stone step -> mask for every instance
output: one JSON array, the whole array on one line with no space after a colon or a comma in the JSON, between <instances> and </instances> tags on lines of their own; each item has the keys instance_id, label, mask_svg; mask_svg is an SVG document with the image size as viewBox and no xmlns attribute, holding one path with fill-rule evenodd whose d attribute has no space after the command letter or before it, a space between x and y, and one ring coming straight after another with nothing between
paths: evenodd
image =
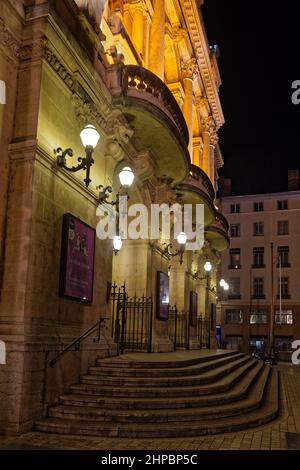
<instances>
[{"instance_id":1,"label":"stone step","mask_svg":"<svg viewBox=\"0 0 300 470\"><path fill-rule=\"evenodd\" d=\"M204 385L175 387L167 387L163 388L159 387L116 387L83 383L75 384L70 387L71 392L77 394L82 394L115 397L172 397L195 396L205 395L213 393L222 393L229 389L246 374L249 370L253 368L257 361L249 358L245 363L240 365L233 371L232 371L213 383Z\"/></svg>"},{"instance_id":2,"label":"stone step","mask_svg":"<svg viewBox=\"0 0 300 470\"><path fill-rule=\"evenodd\" d=\"M104 397L95 395L77 394L70 393L60 396L60 404L67 405L90 407L102 407L108 409L165 409L170 407L170 400L167 398L132 398L122 397L118 398ZM189 408L195 408L201 406L217 405L221 403L231 403L245 398L248 394L251 387L264 368L263 362L257 362L252 369L233 386L230 391L225 392L221 394L214 394L195 397L177 397L176 400L172 400L172 409Z\"/></svg>"},{"instance_id":3,"label":"stone step","mask_svg":"<svg viewBox=\"0 0 300 470\"><path fill-rule=\"evenodd\" d=\"M250 357L243 355L236 360L232 361L225 365L219 365L215 368L199 375L178 377L169 377L165 378L161 377L117 377L111 376L105 377L94 375L84 375L80 377L80 383L116 387L160 387L174 387L200 385L207 383L211 383L217 380L227 374L229 374L242 365L252 360Z\"/></svg>"},{"instance_id":4,"label":"stone step","mask_svg":"<svg viewBox=\"0 0 300 470\"><path fill-rule=\"evenodd\" d=\"M278 413L278 371L272 370L266 387L262 404L259 408L237 416L223 417L215 419L201 419L201 421L176 422L160 423L144 423L100 422L88 420L75 420L49 417L49 418L41 420L36 423L36 429L40 431L49 432L54 432L58 434L66 434L96 436L102 436L134 438L145 438L184 437L231 432L258 426L266 423L275 418Z\"/></svg>"},{"instance_id":5,"label":"stone step","mask_svg":"<svg viewBox=\"0 0 300 470\"><path fill-rule=\"evenodd\" d=\"M178 360L166 361L156 360L158 361L149 360L147 359L153 357L153 354L143 353L139 353L141 360L136 360L128 359L128 355L102 359L97 359L97 366L104 367L127 368L140 369L140 368L144 369L148 368L153 369L161 369L180 368L202 363L212 360L239 354L241 354L237 351L220 351L213 354L202 354L192 359L182 359Z\"/></svg>"},{"instance_id":6,"label":"stone step","mask_svg":"<svg viewBox=\"0 0 300 470\"><path fill-rule=\"evenodd\" d=\"M104 366L94 366L89 368L89 373L92 375L102 376L109 377L107 376L118 377L182 377L199 374L217 367L228 363L244 356L243 354L236 354L236 353L217 359L212 359L188 366L177 368L154 368L156 369L142 368L122 367L120 368Z\"/></svg>"},{"instance_id":7,"label":"stone step","mask_svg":"<svg viewBox=\"0 0 300 470\"><path fill-rule=\"evenodd\" d=\"M270 372L270 367L265 367L263 372L258 380L252 387L250 395L246 398L234 404L220 404L216 406L206 406L202 407L177 410L172 408L172 403L169 403L169 408L164 410L158 409L154 409L150 410L140 409L138 403L136 409L129 410L109 409L95 407L84 407L60 405L50 408L49 413L49 417L61 418L99 421L115 421L127 423L133 422L138 423L162 423L174 421L178 422L193 421L199 420L203 418L207 420L243 414L258 408L262 403L264 392Z\"/></svg>"}]
</instances>

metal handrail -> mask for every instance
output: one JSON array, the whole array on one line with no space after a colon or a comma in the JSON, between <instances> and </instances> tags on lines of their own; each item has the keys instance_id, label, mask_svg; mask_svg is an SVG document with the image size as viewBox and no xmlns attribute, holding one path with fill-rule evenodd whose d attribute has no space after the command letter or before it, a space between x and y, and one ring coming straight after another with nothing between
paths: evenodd
<instances>
[{"instance_id":1,"label":"metal handrail","mask_svg":"<svg viewBox=\"0 0 300 470\"><path fill-rule=\"evenodd\" d=\"M84 333L78 338L74 341L49 362L49 366L52 368L56 363L58 359L60 359L66 352L70 351L75 346L74 350L77 351L80 349L81 342L87 337L90 336L95 329L98 328L98 338L94 338L92 342L96 342L100 340L100 332L101 324L108 318L101 318L96 324L91 327Z\"/></svg>"}]
</instances>

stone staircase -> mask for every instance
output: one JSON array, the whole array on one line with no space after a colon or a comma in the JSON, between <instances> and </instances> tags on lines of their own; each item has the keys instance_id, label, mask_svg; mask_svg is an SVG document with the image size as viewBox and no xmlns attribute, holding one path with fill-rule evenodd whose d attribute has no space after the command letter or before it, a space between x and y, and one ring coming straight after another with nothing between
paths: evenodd
<instances>
[{"instance_id":1,"label":"stone staircase","mask_svg":"<svg viewBox=\"0 0 300 470\"><path fill-rule=\"evenodd\" d=\"M279 380L277 370L240 353L229 351L223 351L216 354L201 355L191 359L167 361L151 361L151 355L143 356L143 360L133 360L127 357L103 359L97 361L96 366L90 367L89 374L80 377L80 383L70 386L70 393L60 396L59 404L49 408L48 417L36 422L36 430L53 433L64 434L136 438L151 437L179 437L221 433L254 427L267 423L277 416L279 404Z\"/></svg>"}]
</instances>

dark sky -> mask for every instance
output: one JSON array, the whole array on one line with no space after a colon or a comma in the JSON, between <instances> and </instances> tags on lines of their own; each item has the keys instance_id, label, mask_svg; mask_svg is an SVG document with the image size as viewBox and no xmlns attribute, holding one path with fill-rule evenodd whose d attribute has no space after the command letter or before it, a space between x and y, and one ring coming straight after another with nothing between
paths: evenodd
<instances>
[{"instance_id":1,"label":"dark sky","mask_svg":"<svg viewBox=\"0 0 300 470\"><path fill-rule=\"evenodd\" d=\"M283 191L287 189L287 170L300 168L300 106L293 105L291 99L292 92L291 85L294 80L300 80L300 0L275 1L271 0L206 0L202 9L210 44L218 44L220 48L219 64L222 80L220 94L226 121L220 133L220 143L226 164L220 174L233 178L233 194L262 193L276 191Z\"/></svg>"}]
</instances>

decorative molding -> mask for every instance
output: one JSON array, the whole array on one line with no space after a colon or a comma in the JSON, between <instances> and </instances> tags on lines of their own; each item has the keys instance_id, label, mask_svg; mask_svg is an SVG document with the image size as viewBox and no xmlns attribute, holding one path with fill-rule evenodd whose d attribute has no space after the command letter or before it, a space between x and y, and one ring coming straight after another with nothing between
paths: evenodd
<instances>
[{"instance_id":1,"label":"decorative molding","mask_svg":"<svg viewBox=\"0 0 300 470\"><path fill-rule=\"evenodd\" d=\"M207 44L207 40L199 18L199 14L197 4L194 0L182 0L183 8L186 20L193 45L196 52L196 56L201 74L209 101L211 107L218 127L219 129L224 123L224 117L216 84L214 79L210 57L210 52Z\"/></svg>"},{"instance_id":2,"label":"decorative molding","mask_svg":"<svg viewBox=\"0 0 300 470\"><path fill-rule=\"evenodd\" d=\"M199 72L197 61L195 58L191 58L184 62L182 60L181 64L181 68L182 74L183 79L187 78L188 79L194 79L194 78Z\"/></svg>"},{"instance_id":3,"label":"decorative molding","mask_svg":"<svg viewBox=\"0 0 300 470\"><path fill-rule=\"evenodd\" d=\"M90 97L81 85L76 79L75 75L68 71L66 67L51 48L49 41L45 40L44 45L43 55L46 61L66 85L72 93L72 97L71 101L75 111L75 113L79 127L84 127L88 122L103 129L106 127L106 117L110 110L108 105L103 98L99 97L100 106L98 106Z\"/></svg>"},{"instance_id":4,"label":"decorative molding","mask_svg":"<svg viewBox=\"0 0 300 470\"><path fill-rule=\"evenodd\" d=\"M3 18L1 16L0 18L0 43L1 43L10 50L14 58L19 58L20 47L20 43L10 30L7 27Z\"/></svg>"}]
</instances>

